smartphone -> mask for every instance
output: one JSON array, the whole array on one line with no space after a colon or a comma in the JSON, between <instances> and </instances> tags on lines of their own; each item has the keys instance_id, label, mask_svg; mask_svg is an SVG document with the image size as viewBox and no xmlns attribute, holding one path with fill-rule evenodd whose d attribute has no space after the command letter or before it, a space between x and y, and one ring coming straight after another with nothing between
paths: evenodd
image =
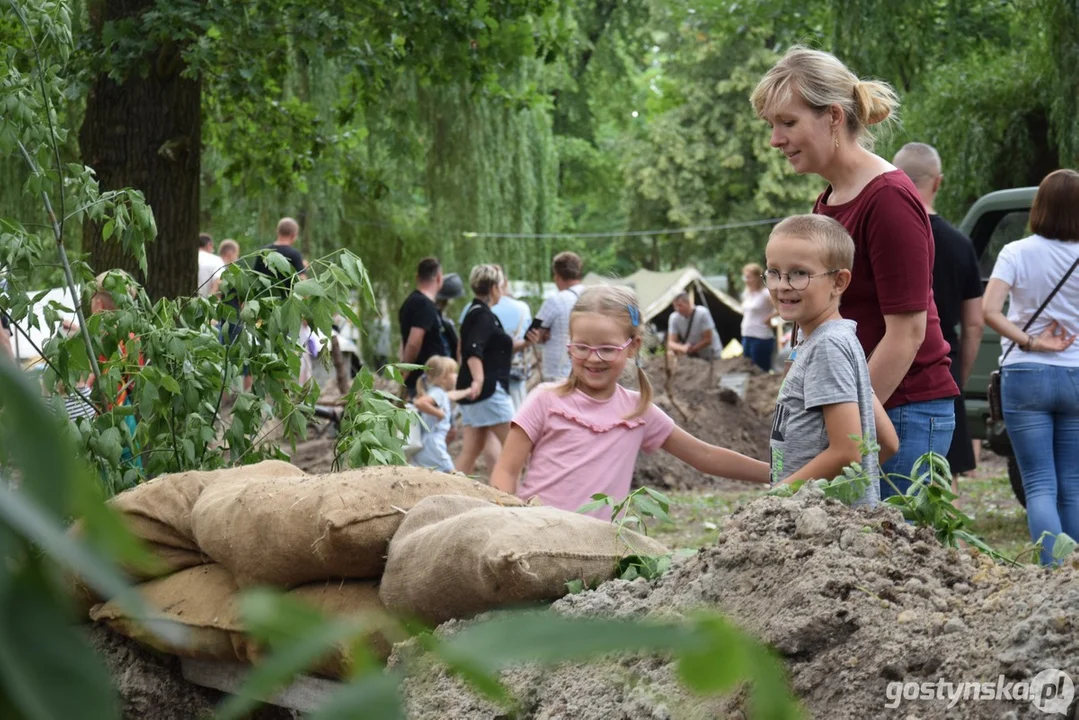
<instances>
[{"instance_id":1,"label":"smartphone","mask_svg":"<svg viewBox=\"0 0 1079 720\"><path fill-rule=\"evenodd\" d=\"M542 320L538 318L534 318L529 328L529 331L543 329Z\"/></svg>"}]
</instances>

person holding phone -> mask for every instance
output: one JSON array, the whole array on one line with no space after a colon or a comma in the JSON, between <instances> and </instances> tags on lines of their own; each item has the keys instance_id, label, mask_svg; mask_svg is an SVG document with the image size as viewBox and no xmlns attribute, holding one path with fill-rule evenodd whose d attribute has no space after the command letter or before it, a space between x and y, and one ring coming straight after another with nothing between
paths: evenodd
<instances>
[{"instance_id":1,"label":"person holding phone","mask_svg":"<svg viewBox=\"0 0 1079 720\"><path fill-rule=\"evenodd\" d=\"M572 310L584 288L580 285L582 274L582 262L579 256L571 252L561 252L552 261L553 280L559 292L544 302L537 314L534 322L526 337L529 342L543 345L541 360L542 379L546 382L562 381L570 376L572 366L566 347L569 341L569 321Z\"/></svg>"}]
</instances>

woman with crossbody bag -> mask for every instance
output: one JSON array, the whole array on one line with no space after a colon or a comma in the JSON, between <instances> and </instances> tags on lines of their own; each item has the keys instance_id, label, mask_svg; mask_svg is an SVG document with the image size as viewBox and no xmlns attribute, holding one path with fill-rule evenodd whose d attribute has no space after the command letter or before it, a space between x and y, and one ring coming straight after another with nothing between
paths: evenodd
<instances>
[{"instance_id":1,"label":"woman with crossbody bag","mask_svg":"<svg viewBox=\"0 0 1079 720\"><path fill-rule=\"evenodd\" d=\"M1079 276L1072 276L1079 264L1079 172L1061 169L1047 176L1040 185L1030 212L1031 236L1008 244L1000 251L983 299L986 324L1001 334L1000 406L1022 478L1027 503L1028 525L1032 541L1037 542L1046 531L1051 534L1042 542L1041 563L1050 565L1055 535L1062 532L1079 539L1079 346L1072 331L1079 327ZM1006 317L1002 311L1006 298L1010 304Z\"/></svg>"}]
</instances>

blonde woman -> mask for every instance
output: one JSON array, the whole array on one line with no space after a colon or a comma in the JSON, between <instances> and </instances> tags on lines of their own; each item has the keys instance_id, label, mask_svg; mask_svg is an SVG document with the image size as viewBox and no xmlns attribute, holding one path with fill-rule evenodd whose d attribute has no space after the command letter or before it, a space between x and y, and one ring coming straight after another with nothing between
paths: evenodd
<instances>
[{"instance_id":1,"label":"blonde woman","mask_svg":"<svg viewBox=\"0 0 1079 720\"><path fill-rule=\"evenodd\" d=\"M473 268L470 275L470 284L475 297L462 319L460 334L460 350L462 362L456 385L457 390L468 390L468 396L459 400L464 428L462 449L455 463L456 469L467 474L474 472L476 461L490 435L494 435L500 444L505 441L514 410L508 391L512 353L525 345L522 340L517 348L491 309L502 296L502 273L496 265L480 265Z\"/></svg>"},{"instance_id":2,"label":"blonde woman","mask_svg":"<svg viewBox=\"0 0 1079 720\"><path fill-rule=\"evenodd\" d=\"M750 97L756 111L771 127L771 145L785 154L796 173L820 175L829 185L817 200L812 212L837 219L853 237L856 249L851 281L840 310L844 318L856 321L858 339L867 357L873 389L885 407L899 435L899 452L881 468L886 474L910 475L917 458L929 451L946 455L955 426L953 398L960 393L950 373L949 346L943 337L932 293L934 248L929 218L908 175L871 151L873 139L868 129L893 117L898 104L895 93L886 83L861 80L831 54L795 46L764 76ZM890 483L881 477L881 498L893 495L892 482L904 493L910 482L895 476Z\"/></svg>"},{"instance_id":3,"label":"blonde woman","mask_svg":"<svg viewBox=\"0 0 1079 720\"><path fill-rule=\"evenodd\" d=\"M763 269L759 264L751 263L744 266L742 276L745 287L742 297L742 314L741 333L744 356L766 372L771 371L775 347L775 335L769 322L777 313L763 279Z\"/></svg>"}]
</instances>

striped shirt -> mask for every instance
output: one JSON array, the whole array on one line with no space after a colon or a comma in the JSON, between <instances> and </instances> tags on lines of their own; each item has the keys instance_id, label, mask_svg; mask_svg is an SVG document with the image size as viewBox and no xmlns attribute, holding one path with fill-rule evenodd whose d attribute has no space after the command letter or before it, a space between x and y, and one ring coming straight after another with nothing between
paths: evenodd
<instances>
[{"instance_id":1,"label":"striped shirt","mask_svg":"<svg viewBox=\"0 0 1079 720\"><path fill-rule=\"evenodd\" d=\"M550 338L543 344L542 355L542 377L544 381L554 381L568 378L571 372L571 363L566 346L569 342L569 321L571 312L579 297L585 288L579 284L559 292L545 301L536 315L537 319L541 320L544 328L550 330Z\"/></svg>"}]
</instances>

